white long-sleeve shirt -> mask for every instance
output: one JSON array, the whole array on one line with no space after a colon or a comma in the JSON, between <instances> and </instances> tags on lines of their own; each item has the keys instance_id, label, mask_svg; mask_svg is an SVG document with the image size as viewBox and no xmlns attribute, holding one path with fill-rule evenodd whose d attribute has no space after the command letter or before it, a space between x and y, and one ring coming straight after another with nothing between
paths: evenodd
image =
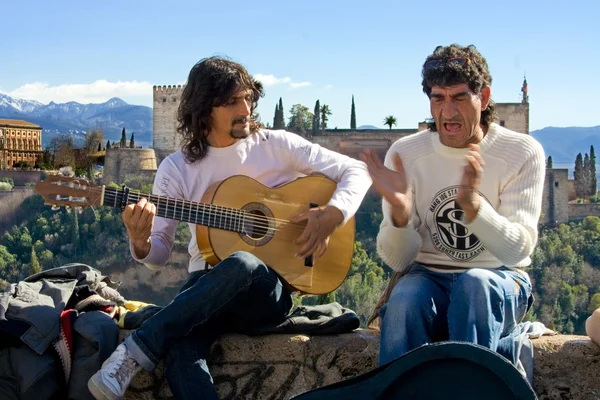
<instances>
[{"instance_id":1,"label":"white long-sleeve shirt","mask_svg":"<svg viewBox=\"0 0 600 400\"><path fill-rule=\"evenodd\" d=\"M413 204L410 222L406 227L396 228L391 221L391 208L388 202L383 201L383 218L377 240L377 248L382 260L396 270L404 270L414 261L431 265L439 265L441 269L430 268L438 272L461 271L467 268L525 267L531 263L530 257L536 244L538 236L537 224L540 216L545 172L545 156L542 146L531 136L511 131L492 123L485 137L479 144L481 154L485 164L479 190L481 201L478 213L471 223L463 223L463 213L456 202L456 198L466 162L465 156L469 149L458 149L445 146L440 142L438 133L427 130L398 140L391 147L386 155L385 164L388 168L393 168L393 154L398 153L402 159L412 193Z\"/></svg>"},{"instance_id":2,"label":"white long-sleeve shirt","mask_svg":"<svg viewBox=\"0 0 600 400\"><path fill-rule=\"evenodd\" d=\"M187 163L181 151L177 151L163 160L158 168L153 187L153 194L196 202L200 202L207 188L214 182L236 175L243 175L253 178L267 186L274 187L288 182L296 178L316 172L321 173L338 182L337 188L328 204L337 208L343 213L345 223L355 214L371 184L370 176L364 163L314 144L298 135L282 130L260 130L260 131L225 148L210 147L204 158L192 164ZM143 259L137 258L130 242L131 253L134 259L153 269L158 269L168 261L173 245L176 228L178 221L156 216L151 236L151 248L149 254ZM196 225L189 223L191 238L188 249L190 255L189 272L204 269L206 264L197 246Z\"/></svg>"}]
</instances>

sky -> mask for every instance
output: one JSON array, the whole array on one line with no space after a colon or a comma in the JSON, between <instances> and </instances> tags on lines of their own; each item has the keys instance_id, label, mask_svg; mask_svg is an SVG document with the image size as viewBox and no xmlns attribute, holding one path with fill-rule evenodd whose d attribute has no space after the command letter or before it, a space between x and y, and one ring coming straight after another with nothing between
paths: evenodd
<instances>
[{"instance_id":1,"label":"sky","mask_svg":"<svg viewBox=\"0 0 600 400\"><path fill-rule=\"evenodd\" d=\"M424 59L439 45L474 44L488 61L492 77L492 98L497 102L520 102L523 77L527 77L530 105L530 131L549 126L600 126L597 97L600 92L600 2L571 0L479 2L463 1L364 1L342 0L266 1L130 0L126 1L0 0L0 92L14 97L41 101L99 103L116 96L132 104L152 106L152 85L185 84L190 68L203 57L223 55L244 65L251 74L263 81L266 93L257 106L261 121L272 124L275 106L281 96L287 120L292 105L301 104L313 110L316 100L329 105L331 112L328 128L350 128L351 96L355 97L357 124L382 127L385 116L395 115L399 128L416 129L418 122L430 117L429 103L421 88L421 70Z\"/></svg>"}]
</instances>

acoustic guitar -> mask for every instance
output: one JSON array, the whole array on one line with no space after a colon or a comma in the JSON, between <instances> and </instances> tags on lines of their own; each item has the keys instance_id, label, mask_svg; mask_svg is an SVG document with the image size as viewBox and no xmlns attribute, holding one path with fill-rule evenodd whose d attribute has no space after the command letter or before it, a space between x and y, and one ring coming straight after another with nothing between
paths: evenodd
<instances>
[{"instance_id":1,"label":"acoustic guitar","mask_svg":"<svg viewBox=\"0 0 600 400\"><path fill-rule=\"evenodd\" d=\"M293 256L299 247L293 243L302 233L306 223L291 223L291 218L312 208L327 204L337 187L336 182L324 176L306 176L274 188L268 187L249 177L238 175L216 182L209 187L200 202L194 202L143 193L131 190L124 186L120 189L97 185L83 179L53 175L35 185L35 189L44 199L46 204L61 207L77 207L108 206L122 210L129 204L135 204L143 197L156 205L157 216L196 224L197 243L202 255L208 264L213 266L236 251L246 251L255 255L271 268L294 290L307 294L322 294L331 292L341 285L348 273L352 261L355 229L354 218L337 228L329 239L328 248L322 256L315 260L311 257L300 259Z\"/></svg>"}]
</instances>

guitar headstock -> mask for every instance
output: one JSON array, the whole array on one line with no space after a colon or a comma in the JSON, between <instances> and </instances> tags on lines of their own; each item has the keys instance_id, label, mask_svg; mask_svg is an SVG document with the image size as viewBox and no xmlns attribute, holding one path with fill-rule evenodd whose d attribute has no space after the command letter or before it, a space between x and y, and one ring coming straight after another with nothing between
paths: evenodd
<instances>
[{"instance_id":1,"label":"guitar headstock","mask_svg":"<svg viewBox=\"0 0 600 400\"><path fill-rule=\"evenodd\" d=\"M34 188L36 192L42 196L46 204L58 207L82 207L98 206L102 205L103 188L84 179L66 177L58 175L51 175L44 180L36 184Z\"/></svg>"}]
</instances>

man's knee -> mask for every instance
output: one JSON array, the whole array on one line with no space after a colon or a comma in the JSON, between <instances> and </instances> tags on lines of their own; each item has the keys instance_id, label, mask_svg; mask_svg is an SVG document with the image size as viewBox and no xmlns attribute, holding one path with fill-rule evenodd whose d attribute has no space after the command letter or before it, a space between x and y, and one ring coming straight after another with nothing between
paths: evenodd
<instances>
[{"instance_id":1,"label":"man's knee","mask_svg":"<svg viewBox=\"0 0 600 400\"><path fill-rule=\"evenodd\" d=\"M411 282L400 280L386 304L381 308L380 313L381 317L405 320L408 323L425 319L433 319L435 307L433 303L433 297L426 285L422 285Z\"/></svg>"},{"instance_id":2,"label":"man's knee","mask_svg":"<svg viewBox=\"0 0 600 400\"><path fill-rule=\"evenodd\" d=\"M474 300L479 299L483 296L488 297L490 293L500 293L501 286L498 282L499 277L492 271L479 268L472 268L474 269L469 269L461 274L458 279L453 290L453 299L459 296L462 297L469 298Z\"/></svg>"},{"instance_id":3,"label":"man's knee","mask_svg":"<svg viewBox=\"0 0 600 400\"><path fill-rule=\"evenodd\" d=\"M236 270L237 274L252 275L259 273L267 272L268 270L265 264L257 257L250 252L242 251L238 251L233 253L218 264L223 264L223 267Z\"/></svg>"}]
</instances>

